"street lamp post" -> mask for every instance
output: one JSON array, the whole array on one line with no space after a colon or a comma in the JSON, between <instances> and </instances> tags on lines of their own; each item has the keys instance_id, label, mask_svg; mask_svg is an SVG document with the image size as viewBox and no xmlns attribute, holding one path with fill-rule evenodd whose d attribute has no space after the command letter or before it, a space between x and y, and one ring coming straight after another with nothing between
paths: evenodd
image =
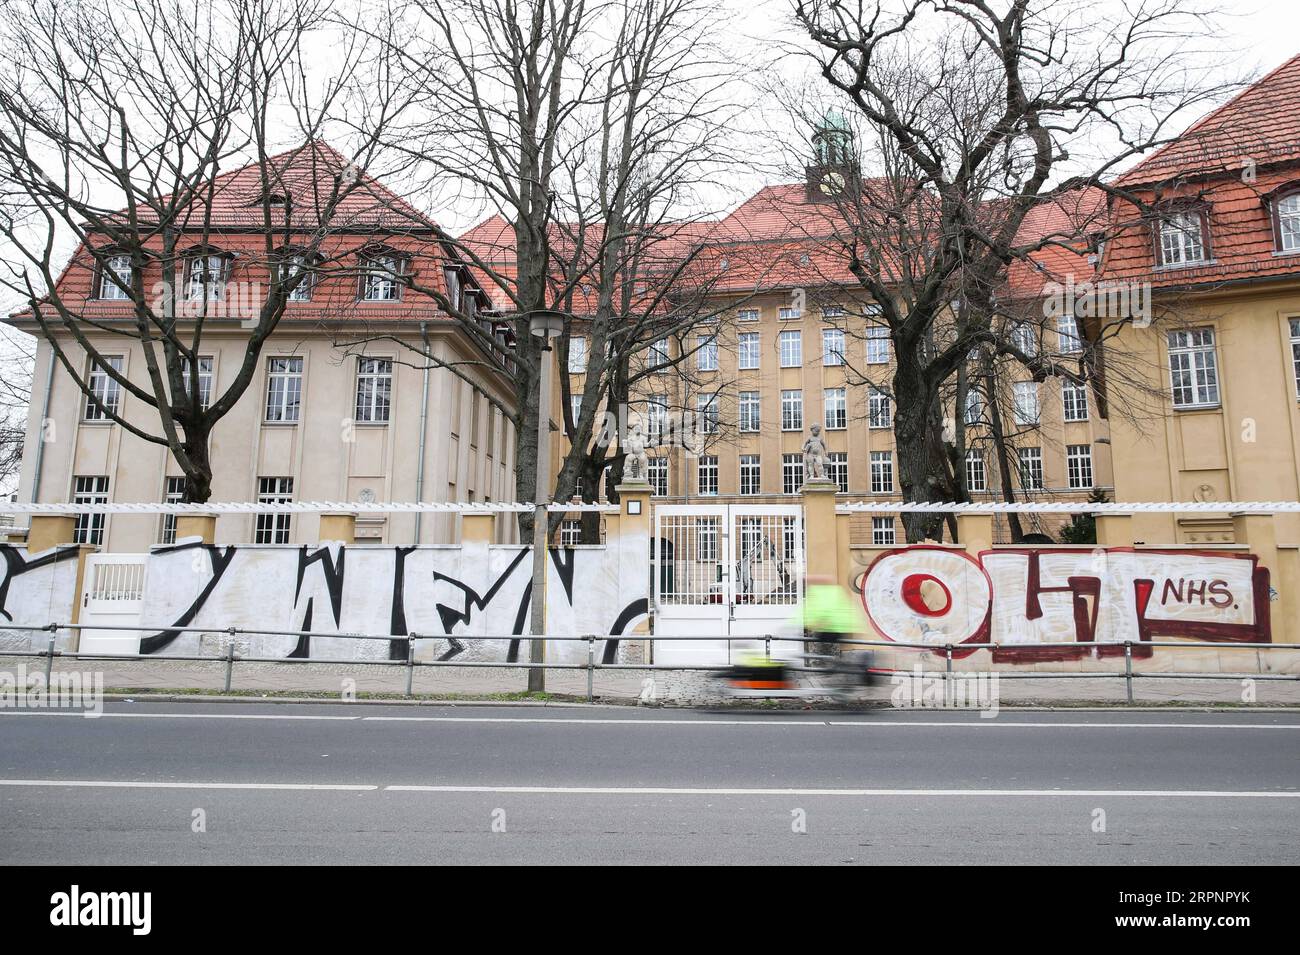
<instances>
[{"instance_id":1,"label":"street lamp post","mask_svg":"<svg viewBox=\"0 0 1300 955\"><path fill-rule=\"evenodd\" d=\"M552 349L549 341L563 332L566 313L550 310L538 310L528 313L530 333L542 340L539 349L539 376L535 503L533 535L533 566L530 615L533 638L530 642L528 692L545 692L545 671L539 665L545 662L546 588L549 520L546 507L551 497L550 437L549 432L552 385Z\"/></svg>"}]
</instances>

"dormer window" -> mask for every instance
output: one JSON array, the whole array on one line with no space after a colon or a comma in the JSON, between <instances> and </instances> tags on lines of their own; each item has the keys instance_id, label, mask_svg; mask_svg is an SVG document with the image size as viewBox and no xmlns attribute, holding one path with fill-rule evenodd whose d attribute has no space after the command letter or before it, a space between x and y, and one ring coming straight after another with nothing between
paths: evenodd
<instances>
[{"instance_id":1,"label":"dormer window","mask_svg":"<svg viewBox=\"0 0 1300 955\"><path fill-rule=\"evenodd\" d=\"M191 256L188 262L186 298L190 301L224 301L227 276L228 259L225 255L214 252L205 252Z\"/></svg>"},{"instance_id":2,"label":"dormer window","mask_svg":"<svg viewBox=\"0 0 1300 955\"><path fill-rule=\"evenodd\" d=\"M361 296L363 301L399 301L401 297L401 277L404 272L404 260L398 255L391 253L378 253L365 258L362 281Z\"/></svg>"},{"instance_id":3,"label":"dormer window","mask_svg":"<svg viewBox=\"0 0 1300 955\"><path fill-rule=\"evenodd\" d=\"M1274 224L1275 241L1277 250L1281 252L1300 252L1300 187L1279 198L1272 203Z\"/></svg>"},{"instance_id":4,"label":"dormer window","mask_svg":"<svg viewBox=\"0 0 1300 955\"><path fill-rule=\"evenodd\" d=\"M305 253L291 253L282 262L282 267L285 271L284 279L286 283L300 276L302 276L287 294L287 300L293 302L305 302L311 300L316 277L315 273L311 269L312 263L318 259Z\"/></svg>"},{"instance_id":5,"label":"dormer window","mask_svg":"<svg viewBox=\"0 0 1300 955\"><path fill-rule=\"evenodd\" d=\"M1157 242L1158 262L1159 266L1178 267L1195 265L1207 261L1208 231L1204 212L1192 209L1164 213L1157 223Z\"/></svg>"},{"instance_id":6,"label":"dormer window","mask_svg":"<svg viewBox=\"0 0 1300 955\"><path fill-rule=\"evenodd\" d=\"M112 255L105 259L100 271L99 290L99 298L103 300L124 301L130 298L128 291L132 282L132 264L130 255Z\"/></svg>"}]
</instances>

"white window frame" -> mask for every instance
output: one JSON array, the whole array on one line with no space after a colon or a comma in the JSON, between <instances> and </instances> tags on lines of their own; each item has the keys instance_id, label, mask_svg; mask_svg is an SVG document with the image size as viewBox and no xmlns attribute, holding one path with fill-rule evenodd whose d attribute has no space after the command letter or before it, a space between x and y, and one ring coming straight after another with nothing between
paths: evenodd
<instances>
[{"instance_id":1,"label":"white window frame","mask_svg":"<svg viewBox=\"0 0 1300 955\"><path fill-rule=\"evenodd\" d=\"M839 493L849 493L849 469L847 452L828 452L827 477L836 482Z\"/></svg>"},{"instance_id":2,"label":"white window frame","mask_svg":"<svg viewBox=\"0 0 1300 955\"><path fill-rule=\"evenodd\" d=\"M582 374L586 372L588 361L587 338L582 336L570 337L568 359L568 373L573 374Z\"/></svg>"},{"instance_id":3,"label":"white window frame","mask_svg":"<svg viewBox=\"0 0 1300 955\"><path fill-rule=\"evenodd\" d=\"M801 330L784 330L779 333L778 339L780 362L780 368L802 368Z\"/></svg>"},{"instance_id":4,"label":"white window frame","mask_svg":"<svg viewBox=\"0 0 1300 955\"><path fill-rule=\"evenodd\" d=\"M697 458L697 483L698 493L702 496L717 496L719 492L719 461L717 455L702 455Z\"/></svg>"},{"instance_id":5,"label":"white window frame","mask_svg":"<svg viewBox=\"0 0 1300 955\"><path fill-rule=\"evenodd\" d=\"M401 279L404 274L405 262L403 257L389 253L383 253L370 256L365 259L361 295L361 300L367 302L396 302L402 300L402 286Z\"/></svg>"},{"instance_id":6,"label":"white window frame","mask_svg":"<svg viewBox=\"0 0 1300 955\"><path fill-rule=\"evenodd\" d=\"M870 456L870 482L871 492L875 494L882 494L893 493L895 489L894 480L893 457L892 451L871 451Z\"/></svg>"},{"instance_id":7,"label":"white window frame","mask_svg":"<svg viewBox=\"0 0 1300 955\"><path fill-rule=\"evenodd\" d=\"M982 453L975 449L969 449L966 454L966 488L968 492L983 492L988 490L986 462Z\"/></svg>"},{"instance_id":8,"label":"white window frame","mask_svg":"<svg viewBox=\"0 0 1300 955\"><path fill-rule=\"evenodd\" d=\"M224 300L228 275L229 261L227 256L217 253L205 253L190 257L186 264L186 300L193 302Z\"/></svg>"},{"instance_id":9,"label":"white window frame","mask_svg":"<svg viewBox=\"0 0 1300 955\"><path fill-rule=\"evenodd\" d=\"M1017 449L1021 486L1022 490L1042 490L1045 486L1042 453L1041 447L1023 447Z\"/></svg>"},{"instance_id":10,"label":"white window frame","mask_svg":"<svg viewBox=\"0 0 1300 955\"><path fill-rule=\"evenodd\" d=\"M1062 380L1062 396L1063 422L1080 422L1089 420L1089 406L1087 388L1087 384L1077 384L1068 380Z\"/></svg>"},{"instance_id":11,"label":"white window frame","mask_svg":"<svg viewBox=\"0 0 1300 955\"><path fill-rule=\"evenodd\" d=\"M1200 211L1188 210L1167 213L1160 218L1158 224L1158 245L1160 257L1159 266L1173 268L1186 267L1202 264L1207 261L1204 216Z\"/></svg>"},{"instance_id":12,"label":"white window frame","mask_svg":"<svg viewBox=\"0 0 1300 955\"><path fill-rule=\"evenodd\" d=\"M267 360L267 381L264 406L264 422L274 424L289 424L300 421L305 363L303 356L269 356Z\"/></svg>"},{"instance_id":13,"label":"white window frame","mask_svg":"<svg viewBox=\"0 0 1300 955\"><path fill-rule=\"evenodd\" d=\"M127 290L132 286L132 260L130 255L116 254L105 258L101 267L99 279L98 299L108 301L127 301L131 298ZM110 273L115 274L127 288L125 289L111 280Z\"/></svg>"},{"instance_id":14,"label":"white window frame","mask_svg":"<svg viewBox=\"0 0 1300 955\"><path fill-rule=\"evenodd\" d=\"M892 400L888 394L872 386L868 386L868 425L870 429L887 429L892 428Z\"/></svg>"},{"instance_id":15,"label":"white window frame","mask_svg":"<svg viewBox=\"0 0 1300 955\"><path fill-rule=\"evenodd\" d=\"M741 391L738 398L738 419L739 431L743 433L753 433L761 431L761 393L757 391Z\"/></svg>"},{"instance_id":16,"label":"white window frame","mask_svg":"<svg viewBox=\"0 0 1300 955\"><path fill-rule=\"evenodd\" d=\"M717 393L706 395L697 395L696 400L696 408L701 434L714 434L718 432L720 423L719 402L719 397Z\"/></svg>"},{"instance_id":17,"label":"white window frame","mask_svg":"<svg viewBox=\"0 0 1300 955\"><path fill-rule=\"evenodd\" d=\"M255 519L254 544L286 544L291 542L292 513L258 513ZM258 504L293 503L294 478L286 476L258 476Z\"/></svg>"},{"instance_id":18,"label":"white window frame","mask_svg":"<svg viewBox=\"0 0 1300 955\"><path fill-rule=\"evenodd\" d=\"M104 365L120 373L124 363L124 357L120 355L104 355L102 362L91 360L87 381L88 389L104 406L106 410L102 410L94 403L89 395L85 395L82 420L86 422L111 422L111 414L120 414L122 390L121 384L106 371Z\"/></svg>"},{"instance_id":19,"label":"white window frame","mask_svg":"<svg viewBox=\"0 0 1300 955\"><path fill-rule=\"evenodd\" d=\"M741 454L738 461L738 483L739 493L744 496L757 495L761 493L761 456L756 454Z\"/></svg>"},{"instance_id":20,"label":"white window frame","mask_svg":"<svg viewBox=\"0 0 1300 955\"><path fill-rule=\"evenodd\" d=\"M717 371L719 366L718 353L718 346L716 334L697 336L697 349L696 354L698 371Z\"/></svg>"},{"instance_id":21,"label":"white window frame","mask_svg":"<svg viewBox=\"0 0 1300 955\"><path fill-rule=\"evenodd\" d=\"M826 430L843 430L847 428L847 389L842 387L824 388L824 425Z\"/></svg>"},{"instance_id":22,"label":"white window frame","mask_svg":"<svg viewBox=\"0 0 1300 955\"><path fill-rule=\"evenodd\" d=\"M892 516L872 516L872 545L877 547L892 546L897 544L896 529L896 519Z\"/></svg>"},{"instance_id":23,"label":"white window frame","mask_svg":"<svg viewBox=\"0 0 1300 955\"><path fill-rule=\"evenodd\" d=\"M1067 473L1068 485L1070 489L1091 489L1094 485L1092 453L1091 445L1067 445Z\"/></svg>"},{"instance_id":24,"label":"white window frame","mask_svg":"<svg viewBox=\"0 0 1300 955\"><path fill-rule=\"evenodd\" d=\"M738 335L738 370L756 370L760 369L761 353L761 340L758 332L745 332Z\"/></svg>"},{"instance_id":25,"label":"white window frame","mask_svg":"<svg viewBox=\"0 0 1300 955\"><path fill-rule=\"evenodd\" d=\"M782 494L797 494L805 481L803 458L802 454L782 454Z\"/></svg>"},{"instance_id":26,"label":"white window frame","mask_svg":"<svg viewBox=\"0 0 1300 955\"><path fill-rule=\"evenodd\" d=\"M890 330L886 327L877 325L867 326L865 334L866 348L866 364L886 364L890 363L891 345Z\"/></svg>"},{"instance_id":27,"label":"white window frame","mask_svg":"<svg viewBox=\"0 0 1300 955\"><path fill-rule=\"evenodd\" d=\"M354 405L355 421L359 424L386 424L390 422L392 408L393 362L391 358L359 356L357 361Z\"/></svg>"},{"instance_id":28,"label":"white window frame","mask_svg":"<svg viewBox=\"0 0 1300 955\"><path fill-rule=\"evenodd\" d=\"M781 431L802 431L804 426L803 421L803 397L801 389L784 389L780 391L781 405Z\"/></svg>"},{"instance_id":29,"label":"white window frame","mask_svg":"<svg viewBox=\"0 0 1300 955\"><path fill-rule=\"evenodd\" d=\"M100 475L74 475L72 502L77 505L100 504L108 504L109 477ZM73 543L99 546L103 545L107 514L101 513L81 513L76 514Z\"/></svg>"},{"instance_id":30,"label":"white window frame","mask_svg":"<svg viewBox=\"0 0 1300 955\"><path fill-rule=\"evenodd\" d=\"M1220 394L1214 329L1208 326L1192 329L1167 332L1172 406L1177 409L1188 409L1216 407L1220 404Z\"/></svg>"},{"instance_id":31,"label":"white window frame","mask_svg":"<svg viewBox=\"0 0 1300 955\"><path fill-rule=\"evenodd\" d=\"M1077 317L1068 313L1057 316L1058 350L1060 354L1080 354L1083 350L1083 343L1079 331Z\"/></svg>"},{"instance_id":32,"label":"white window frame","mask_svg":"<svg viewBox=\"0 0 1300 955\"><path fill-rule=\"evenodd\" d=\"M181 503L183 498L185 481L184 476L169 476L164 477L163 503ZM177 513L166 513L161 516L159 531L159 543L165 545L173 545L176 541Z\"/></svg>"},{"instance_id":33,"label":"white window frame","mask_svg":"<svg viewBox=\"0 0 1300 955\"><path fill-rule=\"evenodd\" d=\"M662 497L668 496L670 489L668 459L666 455L648 457L647 478L655 495Z\"/></svg>"},{"instance_id":34,"label":"white window frame","mask_svg":"<svg viewBox=\"0 0 1300 955\"><path fill-rule=\"evenodd\" d=\"M837 328L822 328L823 362L824 367L836 367L845 365L845 334L843 329Z\"/></svg>"},{"instance_id":35,"label":"white window frame","mask_svg":"<svg viewBox=\"0 0 1300 955\"><path fill-rule=\"evenodd\" d=\"M1041 419L1041 407L1039 399L1037 383L1032 381L1013 382L1013 411L1015 422L1019 425L1029 426L1039 424Z\"/></svg>"}]
</instances>

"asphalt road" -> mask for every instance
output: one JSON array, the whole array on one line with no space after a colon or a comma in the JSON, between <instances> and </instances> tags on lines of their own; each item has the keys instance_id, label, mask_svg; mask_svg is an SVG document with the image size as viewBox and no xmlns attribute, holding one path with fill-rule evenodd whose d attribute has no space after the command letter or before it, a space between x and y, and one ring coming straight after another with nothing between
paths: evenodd
<instances>
[{"instance_id":1,"label":"asphalt road","mask_svg":"<svg viewBox=\"0 0 1300 955\"><path fill-rule=\"evenodd\" d=\"M1300 714L1272 712L1002 712L995 720L961 712L719 713L621 708L426 707L148 702L109 704L101 719L39 711L0 710L0 863L313 863L980 863L1239 864L1300 862Z\"/></svg>"}]
</instances>

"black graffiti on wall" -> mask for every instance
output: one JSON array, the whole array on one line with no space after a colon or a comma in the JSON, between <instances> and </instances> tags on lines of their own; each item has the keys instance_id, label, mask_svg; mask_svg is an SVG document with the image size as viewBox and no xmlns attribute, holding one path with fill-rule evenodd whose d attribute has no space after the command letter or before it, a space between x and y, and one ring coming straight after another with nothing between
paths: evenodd
<instances>
[{"instance_id":1,"label":"black graffiti on wall","mask_svg":"<svg viewBox=\"0 0 1300 955\"><path fill-rule=\"evenodd\" d=\"M465 650L465 643L452 634L457 627L470 625L476 613L483 613L501 597L506 586L532 552L523 548L484 592L453 575L434 570L432 582L448 584L460 592L461 600L451 603L435 602L435 610L443 630L442 634L420 634L418 638L439 638L449 644L438 660L450 660ZM206 556L212 573L199 594L169 627L141 639L141 654L158 653L173 643L182 633L172 628L191 626L229 572L239 548L233 545L221 548L196 541L154 549L154 556L190 551ZM336 635L342 621L347 547L337 547L337 556L328 548L312 548L305 545L298 548L294 604L296 610L303 596L305 580L313 565L319 564L334 630L320 630L316 635L327 637ZM410 644L406 597L408 572L407 559L415 547L395 547L393 565L388 633L396 639L389 640L389 659L405 661ZM650 612L647 598L634 599L618 613L608 632L602 659L613 663L619 638L634 621ZM310 658L312 626L326 613L313 595L308 597L297 626L289 629L304 631L287 657L299 659ZM525 583L516 605L506 661L517 663L531 600L531 579ZM565 598L572 607L577 552L570 548L552 548L548 552L563 588Z\"/></svg>"},{"instance_id":2,"label":"black graffiti on wall","mask_svg":"<svg viewBox=\"0 0 1300 955\"><path fill-rule=\"evenodd\" d=\"M11 584L16 577L65 561L74 560L78 557L79 550L77 546L58 547L35 558L29 557L26 551L13 545L3 543L0 547L3 553L5 572L4 578L0 585L0 615L10 622L14 619L7 607Z\"/></svg>"}]
</instances>

